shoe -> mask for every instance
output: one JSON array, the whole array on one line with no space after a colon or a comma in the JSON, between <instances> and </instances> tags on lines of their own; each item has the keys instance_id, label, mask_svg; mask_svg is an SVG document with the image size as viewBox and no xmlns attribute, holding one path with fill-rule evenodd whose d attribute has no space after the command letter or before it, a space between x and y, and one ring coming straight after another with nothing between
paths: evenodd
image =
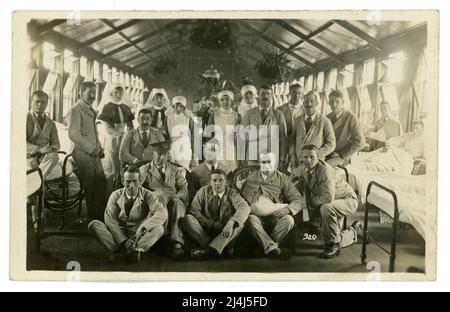
<instances>
[{"instance_id":1,"label":"shoe","mask_svg":"<svg viewBox=\"0 0 450 312\"><path fill-rule=\"evenodd\" d=\"M129 251L126 256L127 262L132 263L140 263L141 261L141 252L139 251Z\"/></svg>"},{"instance_id":2,"label":"shoe","mask_svg":"<svg viewBox=\"0 0 450 312\"><path fill-rule=\"evenodd\" d=\"M230 248L226 248L223 253L224 257L229 258L233 258L234 256L234 248L232 247L228 247Z\"/></svg>"},{"instance_id":3,"label":"shoe","mask_svg":"<svg viewBox=\"0 0 450 312\"><path fill-rule=\"evenodd\" d=\"M363 227L361 223L357 220L352 223L351 228L353 228L356 232L357 235L359 239L363 239L362 238L364 234L363 231Z\"/></svg>"},{"instance_id":4,"label":"shoe","mask_svg":"<svg viewBox=\"0 0 450 312\"><path fill-rule=\"evenodd\" d=\"M184 253L184 252L183 248L180 248L172 247L170 251L170 257L175 260L181 259L183 257Z\"/></svg>"},{"instance_id":5,"label":"shoe","mask_svg":"<svg viewBox=\"0 0 450 312\"><path fill-rule=\"evenodd\" d=\"M206 259L206 255L207 251L206 249L191 249L190 254L190 259L196 261L201 261Z\"/></svg>"},{"instance_id":6,"label":"shoe","mask_svg":"<svg viewBox=\"0 0 450 312\"><path fill-rule=\"evenodd\" d=\"M330 259L336 257L340 255L340 248L338 244L332 244L334 245L329 245L319 256L319 258L326 259Z\"/></svg>"}]
</instances>

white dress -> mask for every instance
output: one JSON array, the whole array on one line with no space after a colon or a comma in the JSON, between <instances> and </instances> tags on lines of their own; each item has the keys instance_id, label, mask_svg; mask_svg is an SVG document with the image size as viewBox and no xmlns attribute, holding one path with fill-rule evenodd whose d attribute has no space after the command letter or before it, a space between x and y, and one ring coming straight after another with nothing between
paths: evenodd
<instances>
[{"instance_id":1,"label":"white dress","mask_svg":"<svg viewBox=\"0 0 450 312\"><path fill-rule=\"evenodd\" d=\"M187 169L189 169L190 164L192 159L192 151L190 129L191 118L187 116L183 113L181 114L177 114L172 110L167 116L167 124L171 139L171 160Z\"/></svg>"}]
</instances>

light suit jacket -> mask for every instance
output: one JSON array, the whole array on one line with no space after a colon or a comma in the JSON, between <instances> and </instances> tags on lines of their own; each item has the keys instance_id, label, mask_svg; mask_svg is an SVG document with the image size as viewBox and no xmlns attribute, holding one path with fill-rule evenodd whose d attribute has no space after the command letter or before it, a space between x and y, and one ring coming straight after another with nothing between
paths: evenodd
<instances>
[{"instance_id":1,"label":"light suit jacket","mask_svg":"<svg viewBox=\"0 0 450 312\"><path fill-rule=\"evenodd\" d=\"M353 113L346 110L344 110L337 120L334 121L334 113L330 113L327 117L332 121L333 127L336 139L336 147L335 151L344 159L350 159L352 155L358 152L364 145L364 141L361 129L357 120Z\"/></svg>"},{"instance_id":2,"label":"light suit jacket","mask_svg":"<svg viewBox=\"0 0 450 312\"><path fill-rule=\"evenodd\" d=\"M292 215L296 215L301 209L305 207L305 202L295 186L288 176L278 171L276 171L264 181L261 173L259 170L252 173L248 176L241 193L250 205L257 201L260 196L264 195L275 203L285 203L289 204L287 208L291 211Z\"/></svg>"},{"instance_id":3,"label":"light suit jacket","mask_svg":"<svg viewBox=\"0 0 450 312\"><path fill-rule=\"evenodd\" d=\"M293 114L290 108L289 103L286 103L276 108L282 112L285 118L287 135L289 138L293 133L293 132L295 125L294 121L298 116L293 116ZM299 108L298 110L302 115L304 110L302 104L299 104Z\"/></svg>"},{"instance_id":4,"label":"light suit jacket","mask_svg":"<svg viewBox=\"0 0 450 312\"><path fill-rule=\"evenodd\" d=\"M332 201L351 197L357 200L357 196L352 187L341 177L337 175L335 169L333 168L325 162L321 160L312 170L311 175L309 175L305 166L303 165L296 169L292 173L292 177L300 177L304 179L305 195L307 202L307 204L313 207L319 207L325 204L331 203ZM310 192L310 196L306 195Z\"/></svg>"},{"instance_id":5,"label":"light suit jacket","mask_svg":"<svg viewBox=\"0 0 450 312\"><path fill-rule=\"evenodd\" d=\"M154 166L153 162L145 165L140 168L141 174L141 178L144 182L143 186L153 191L162 191L169 199L176 195L176 196L186 204L187 203L188 195L185 169L181 167L178 167L170 163L166 164L165 178L164 181L158 169Z\"/></svg>"},{"instance_id":6,"label":"light suit jacket","mask_svg":"<svg viewBox=\"0 0 450 312\"><path fill-rule=\"evenodd\" d=\"M93 108L81 100L79 100L70 110L67 117L68 123L68 132L70 140L74 143L75 147L85 153L89 154L101 148L96 122L97 114Z\"/></svg>"},{"instance_id":7,"label":"light suit jacket","mask_svg":"<svg viewBox=\"0 0 450 312\"><path fill-rule=\"evenodd\" d=\"M214 197L214 193L211 186L207 186L200 189L193 200L189 213L193 215L199 222L203 228L207 229L211 227L214 222L220 222L224 227L229 220L233 220L241 226L244 225L251 211L249 206L245 200L241 196L238 192L229 187L228 186L220 202L219 215L214 215L211 209L212 201Z\"/></svg>"},{"instance_id":8,"label":"light suit jacket","mask_svg":"<svg viewBox=\"0 0 450 312\"><path fill-rule=\"evenodd\" d=\"M27 115L26 128L27 153L27 157L35 153L38 148L41 148L46 146L50 146L53 152L59 151L60 147L60 143L55 123L46 115L44 126L42 130L37 120L37 119L33 113L29 112Z\"/></svg>"},{"instance_id":9,"label":"light suit jacket","mask_svg":"<svg viewBox=\"0 0 450 312\"><path fill-rule=\"evenodd\" d=\"M149 133L148 144L145 148L142 142L141 131L142 130L136 129L130 131L126 132L122 140L120 148L120 153L119 157L121 161L130 164L136 159L138 159L141 161L151 161L153 157L153 150L150 144L165 141L164 135L156 133L150 129Z\"/></svg>"},{"instance_id":10,"label":"light suit jacket","mask_svg":"<svg viewBox=\"0 0 450 312\"><path fill-rule=\"evenodd\" d=\"M158 226L164 226L168 218L168 213L166 208L159 202L154 194L142 187L140 187L138 197L137 197L128 217L125 212L125 204L127 200L125 193L125 189L120 189L113 192L110 197L105 212L105 224L112 234L115 241L119 245L128 239L126 228L131 228L135 231L137 231L138 227L142 226L148 231L149 231Z\"/></svg>"},{"instance_id":11,"label":"light suit jacket","mask_svg":"<svg viewBox=\"0 0 450 312\"><path fill-rule=\"evenodd\" d=\"M291 147L290 155L294 155L301 158L303 146L313 144L319 148L319 158L323 159L334 151L336 147L336 139L331 121L327 118L317 113L315 119L307 133L305 123L306 119L306 115L302 115L295 120L293 133L290 142L290 149Z\"/></svg>"},{"instance_id":12,"label":"light suit jacket","mask_svg":"<svg viewBox=\"0 0 450 312\"><path fill-rule=\"evenodd\" d=\"M259 107L257 107L252 109L248 110L242 119L242 125L245 127L252 125L256 126L256 130L259 131L259 126L264 125L271 126L269 125L275 125L279 126L279 156L282 161L286 160L288 152L288 147L286 127L286 122L283 113L277 109L272 108L268 110L268 115L264 123L262 119ZM267 147L270 152L272 150L271 143L271 136L270 127L268 129ZM246 145L247 149L246 159L249 160L248 149L249 142L247 141ZM259 135L255 139L259 142ZM259 158L259 152L258 154L258 160ZM259 149L259 144L258 145L258 151Z\"/></svg>"}]
</instances>

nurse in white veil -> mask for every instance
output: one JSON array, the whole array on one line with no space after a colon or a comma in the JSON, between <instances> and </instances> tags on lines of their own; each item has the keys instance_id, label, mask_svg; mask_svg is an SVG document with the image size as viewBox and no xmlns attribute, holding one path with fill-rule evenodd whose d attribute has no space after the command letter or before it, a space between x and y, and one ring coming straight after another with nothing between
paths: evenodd
<instances>
[{"instance_id":1,"label":"nurse in white veil","mask_svg":"<svg viewBox=\"0 0 450 312\"><path fill-rule=\"evenodd\" d=\"M138 107L135 113L137 116L142 108L147 108L152 112L152 116L151 127L154 132L158 132L168 138L167 120L167 116L166 112L170 107L170 101L168 97L167 92L162 88L153 88L150 93L146 103L142 106Z\"/></svg>"},{"instance_id":2,"label":"nurse in white veil","mask_svg":"<svg viewBox=\"0 0 450 312\"><path fill-rule=\"evenodd\" d=\"M238 111L242 118L243 117L247 111L258 106L257 97L258 99L257 91L256 87L252 85L244 85L241 89L242 100L239 106L238 107Z\"/></svg>"},{"instance_id":3,"label":"nurse in white veil","mask_svg":"<svg viewBox=\"0 0 450 312\"><path fill-rule=\"evenodd\" d=\"M134 116L128 103L129 97L122 85L108 82L103 93L101 101L99 105L99 114L97 118L101 122L102 126L99 130L100 138L104 150L105 156L102 162L108 185L108 194L113 191L113 183L114 179L120 172L120 165L119 154L120 146L124 133L129 130L133 129L133 122Z\"/></svg>"}]
</instances>

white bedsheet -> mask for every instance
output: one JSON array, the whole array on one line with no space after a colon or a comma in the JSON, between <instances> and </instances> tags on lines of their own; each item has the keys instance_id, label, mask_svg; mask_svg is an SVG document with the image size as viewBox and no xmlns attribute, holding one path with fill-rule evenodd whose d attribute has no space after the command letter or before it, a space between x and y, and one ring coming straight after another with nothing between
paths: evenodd
<instances>
[{"instance_id":1,"label":"white bedsheet","mask_svg":"<svg viewBox=\"0 0 450 312\"><path fill-rule=\"evenodd\" d=\"M351 175L355 180L358 193L358 198L360 205L365 205L367 188L371 180L376 182L390 189L396 193L399 207L399 220L404 223L407 223L413 226L421 236L425 239L426 213L426 176L422 175L417 176L407 175L402 175L394 172L386 173L381 173L366 171L356 171L352 170ZM369 203L373 204L392 217L394 216L394 202L392 196L388 193L375 186L374 185L368 199Z\"/></svg>"}]
</instances>

